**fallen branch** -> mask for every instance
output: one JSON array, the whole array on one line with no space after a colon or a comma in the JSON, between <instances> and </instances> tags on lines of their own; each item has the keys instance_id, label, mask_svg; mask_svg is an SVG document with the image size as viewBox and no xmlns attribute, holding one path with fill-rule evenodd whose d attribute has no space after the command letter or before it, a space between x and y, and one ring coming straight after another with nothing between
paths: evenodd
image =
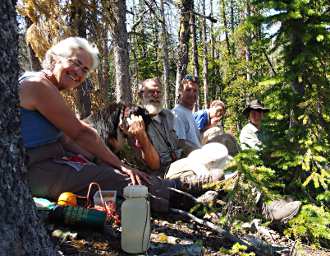
<instances>
[{"instance_id":1,"label":"fallen branch","mask_svg":"<svg viewBox=\"0 0 330 256\"><path fill-rule=\"evenodd\" d=\"M263 241L262 240L252 236L248 236L244 239L242 239L232 234L227 230L224 229L217 225L216 225L209 221L198 218L190 213L179 209L171 208L170 207L170 211L184 216L189 218L199 224L207 227L216 232L227 239L233 243L239 243L239 244L247 246L248 250L253 251L257 253L257 255L272 255L281 254L287 247L274 246L267 243Z\"/></svg>"},{"instance_id":2,"label":"fallen branch","mask_svg":"<svg viewBox=\"0 0 330 256\"><path fill-rule=\"evenodd\" d=\"M177 189L170 187L168 189L173 191L179 194L181 194L188 197L196 203L198 203L197 197L196 199L192 194L191 196L191 194Z\"/></svg>"}]
</instances>

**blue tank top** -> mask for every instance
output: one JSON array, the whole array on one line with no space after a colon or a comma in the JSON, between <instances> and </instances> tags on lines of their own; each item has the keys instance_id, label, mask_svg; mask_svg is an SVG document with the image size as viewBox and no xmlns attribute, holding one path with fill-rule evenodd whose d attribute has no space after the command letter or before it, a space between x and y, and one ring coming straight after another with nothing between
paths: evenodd
<instances>
[{"instance_id":1,"label":"blue tank top","mask_svg":"<svg viewBox=\"0 0 330 256\"><path fill-rule=\"evenodd\" d=\"M37 111L28 110L21 107L20 110L21 119L21 123L20 123L24 146L27 148L31 148L48 144L56 141L64 134L58 129L49 121L41 114ZM40 75L40 73L34 72L27 72L19 78L20 85L24 79Z\"/></svg>"}]
</instances>

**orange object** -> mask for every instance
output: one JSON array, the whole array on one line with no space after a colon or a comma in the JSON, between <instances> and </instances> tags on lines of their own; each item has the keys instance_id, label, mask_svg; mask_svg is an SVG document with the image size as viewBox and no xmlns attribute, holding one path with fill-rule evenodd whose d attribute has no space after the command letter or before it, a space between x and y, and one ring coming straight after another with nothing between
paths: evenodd
<instances>
[{"instance_id":1,"label":"orange object","mask_svg":"<svg viewBox=\"0 0 330 256\"><path fill-rule=\"evenodd\" d=\"M77 196L74 194L70 192L65 192L63 193L59 196L57 204L63 206L77 206Z\"/></svg>"}]
</instances>

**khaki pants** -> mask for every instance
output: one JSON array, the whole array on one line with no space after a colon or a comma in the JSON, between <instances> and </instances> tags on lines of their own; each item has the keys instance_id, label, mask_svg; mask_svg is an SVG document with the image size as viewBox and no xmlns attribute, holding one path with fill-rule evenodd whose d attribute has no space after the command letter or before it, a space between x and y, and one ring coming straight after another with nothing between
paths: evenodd
<instances>
[{"instance_id":1,"label":"khaki pants","mask_svg":"<svg viewBox=\"0 0 330 256\"><path fill-rule=\"evenodd\" d=\"M105 164L97 165L86 165L79 171L65 164L56 163L54 160L59 159L66 154L61 144L58 142L32 149L27 150L28 161L27 164L28 169L27 178L31 191L34 196L45 197L56 201L58 197L62 192L71 192L82 195L86 195L88 187L91 182L97 182L103 190L116 190L119 196L122 196L123 188L130 184L130 178L119 171ZM168 187L172 186L173 182L160 179L156 177L150 177L152 185L148 185L149 191L151 195L151 209L160 212L164 212L168 211L169 201L169 192Z\"/></svg>"},{"instance_id":2,"label":"khaki pants","mask_svg":"<svg viewBox=\"0 0 330 256\"><path fill-rule=\"evenodd\" d=\"M165 178L171 180L179 179L185 177L189 176L196 175L194 171L189 168L189 159L187 158L183 158L178 160L177 160L171 164L166 174L165 173Z\"/></svg>"}]
</instances>

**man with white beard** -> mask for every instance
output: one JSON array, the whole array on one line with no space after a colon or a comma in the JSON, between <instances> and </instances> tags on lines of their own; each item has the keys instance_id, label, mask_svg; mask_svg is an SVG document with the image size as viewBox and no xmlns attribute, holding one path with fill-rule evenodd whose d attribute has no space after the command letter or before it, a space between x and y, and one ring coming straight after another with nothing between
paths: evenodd
<instances>
[{"instance_id":1,"label":"man with white beard","mask_svg":"<svg viewBox=\"0 0 330 256\"><path fill-rule=\"evenodd\" d=\"M141 150L142 156L146 164L151 170L153 175L163 177L167 170L170 164L181 157L182 151L178 146L175 130L173 129L174 125L174 116L170 110L163 108L163 96L161 84L158 78L150 78L152 79L147 79L140 84L139 91L140 105L148 111L151 117L151 121L145 130L145 125L141 117L132 116L129 130L131 135L138 141L138 146Z\"/></svg>"}]
</instances>

